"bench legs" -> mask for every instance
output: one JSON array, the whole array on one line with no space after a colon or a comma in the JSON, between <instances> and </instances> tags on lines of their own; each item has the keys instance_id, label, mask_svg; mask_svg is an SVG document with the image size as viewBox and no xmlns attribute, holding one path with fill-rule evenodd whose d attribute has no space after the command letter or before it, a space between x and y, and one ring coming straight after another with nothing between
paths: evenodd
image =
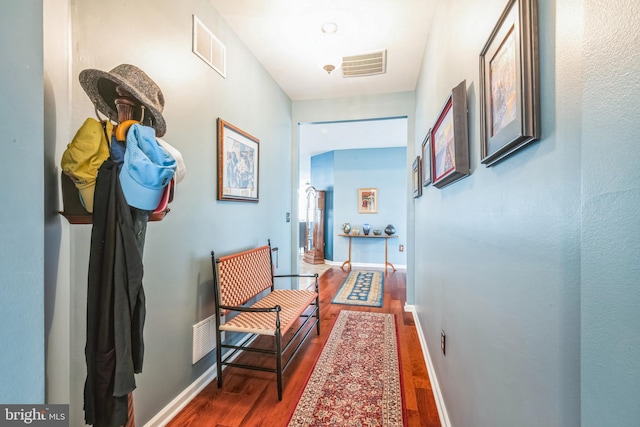
<instances>
[{"instance_id":1,"label":"bench legs","mask_svg":"<svg viewBox=\"0 0 640 427\"><path fill-rule=\"evenodd\" d=\"M272 350L253 350L265 353L269 353L276 356L276 369L278 400L282 401L283 380L282 333L281 335L279 313L277 313L276 318L275 345L275 352ZM217 382L218 388L222 390L223 382L223 365L229 365L249 369L265 370L274 373L273 369L267 369L255 367L243 364L238 364L226 361L223 363L222 344L222 333L218 326L216 329ZM319 302L319 296L316 296L316 305L315 316L317 334L320 335ZM296 353L302 342L300 342L293 352L285 367L287 366ZM287 345L287 349L304 325L310 319L309 317ZM243 348L235 346L225 346L235 349L234 353ZM304 335L303 340L311 331L313 327L311 326Z\"/></svg>"},{"instance_id":2,"label":"bench legs","mask_svg":"<svg viewBox=\"0 0 640 427\"><path fill-rule=\"evenodd\" d=\"M222 387L222 348L221 333L218 327L216 327L216 341L217 343L216 348L217 380L217 384L219 389L223 388Z\"/></svg>"},{"instance_id":3,"label":"bench legs","mask_svg":"<svg viewBox=\"0 0 640 427\"><path fill-rule=\"evenodd\" d=\"M277 382L278 400L281 401L282 399L282 358L281 339L281 335L278 329L275 336L276 344L276 362L277 378Z\"/></svg>"},{"instance_id":4,"label":"bench legs","mask_svg":"<svg viewBox=\"0 0 640 427\"><path fill-rule=\"evenodd\" d=\"M317 289L317 286L316 289L316 295L317 293L316 300L316 315L315 313L316 320L316 324L317 334L319 337L320 333L320 312L319 297Z\"/></svg>"}]
</instances>

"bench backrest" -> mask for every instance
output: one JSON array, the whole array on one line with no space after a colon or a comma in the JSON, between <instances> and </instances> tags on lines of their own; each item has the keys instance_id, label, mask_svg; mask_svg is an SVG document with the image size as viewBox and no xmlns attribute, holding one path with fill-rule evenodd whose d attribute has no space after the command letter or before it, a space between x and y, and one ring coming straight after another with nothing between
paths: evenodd
<instances>
[{"instance_id":1,"label":"bench backrest","mask_svg":"<svg viewBox=\"0 0 640 427\"><path fill-rule=\"evenodd\" d=\"M271 249L269 245L260 247L242 252L221 257L216 260L217 268L217 281L214 277L219 293L219 305L238 306L242 305L261 292L273 286Z\"/></svg>"}]
</instances>

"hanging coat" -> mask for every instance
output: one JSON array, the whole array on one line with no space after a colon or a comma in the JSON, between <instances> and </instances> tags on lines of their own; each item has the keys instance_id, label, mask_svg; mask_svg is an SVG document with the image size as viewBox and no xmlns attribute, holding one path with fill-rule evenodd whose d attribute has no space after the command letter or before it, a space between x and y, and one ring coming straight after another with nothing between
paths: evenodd
<instances>
[{"instance_id":1,"label":"hanging coat","mask_svg":"<svg viewBox=\"0 0 640 427\"><path fill-rule=\"evenodd\" d=\"M87 338L85 352L87 367L87 375L84 392L85 402L84 406L86 423L98 427L116 427L127 424L127 395L136 388L134 374L141 372L144 353L143 330L145 315L145 298L142 283L143 270L141 249L137 239L131 212L120 187L117 164L108 158L98 170L94 199L94 207L88 279L87 312Z\"/></svg>"}]
</instances>

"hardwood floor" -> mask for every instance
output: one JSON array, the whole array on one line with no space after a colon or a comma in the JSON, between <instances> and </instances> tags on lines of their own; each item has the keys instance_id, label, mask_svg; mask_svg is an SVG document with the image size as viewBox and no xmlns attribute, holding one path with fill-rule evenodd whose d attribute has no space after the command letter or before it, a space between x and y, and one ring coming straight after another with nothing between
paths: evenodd
<instances>
[{"instance_id":1,"label":"hardwood floor","mask_svg":"<svg viewBox=\"0 0 640 427\"><path fill-rule=\"evenodd\" d=\"M225 369L223 376L224 382L222 390L218 389L216 381L212 382L195 398L167 425L171 427L215 427L258 426L275 427L286 426L336 318L342 309L394 313L397 321L405 398L407 426L440 426L438 414L412 314L404 312L406 277L404 270L385 274L384 304L381 308L350 306L330 303L348 273L337 267L330 267L320 278L319 283L321 302L321 333L319 337L313 331L283 375L283 400L278 402L275 375L270 373L232 368Z\"/></svg>"}]
</instances>

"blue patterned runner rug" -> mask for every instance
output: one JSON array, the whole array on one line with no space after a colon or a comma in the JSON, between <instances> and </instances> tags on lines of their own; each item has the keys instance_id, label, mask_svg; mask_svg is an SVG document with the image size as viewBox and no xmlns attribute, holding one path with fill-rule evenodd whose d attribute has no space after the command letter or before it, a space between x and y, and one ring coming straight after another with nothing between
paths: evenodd
<instances>
[{"instance_id":1,"label":"blue patterned runner rug","mask_svg":"<svg viewBox=\"0 0 640 427\"><path fill-rule=\"evenodd\" d=\"M378 271L351 271L343 283L333 300L332 303L349 305L381 307L383 302L384 288L384 284L383 273Z\"/></svg>"}]
</instances>

